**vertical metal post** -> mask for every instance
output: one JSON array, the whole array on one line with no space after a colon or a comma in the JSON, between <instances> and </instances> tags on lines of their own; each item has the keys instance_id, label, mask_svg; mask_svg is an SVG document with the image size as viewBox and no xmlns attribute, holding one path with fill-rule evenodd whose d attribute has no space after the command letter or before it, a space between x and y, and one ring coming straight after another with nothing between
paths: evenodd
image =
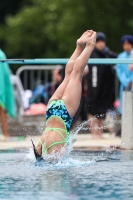
<instances>
[{"instance_id":1,"label":"vertical metal post","mask_svg":"<svg viewBox=\"0 0 133 200\"><path fill-rule=\"evenodd\" d=\"M33 90L34 88L34 83L33 85L34 79L34 71L32 71L34 70L30 71L30 90Z\"/></svg>"},{"instance_id":2,"label":"vertical metal post","mask_svg":"<svg viewBox=\"0 0 133 200\"><path fill-rule=\"evenodd\" d=\"M121 146L127 149L133 149L133 92L129 91L125 91L123 92L122 109L122 139L123 145Z\"/></svg>"},{"instance_id":3,"label":"vertical metal post","mask_svg":"<svg viewBox=\"0 0 133 200\"><path fill-rule=\"evenodd\" d=\"M27 90L28 89L27 84L28 86L27 79L28 81L27 77L28 73L27 75L28 72L26 71L28 70L24 71L24 89Z\"/></svg>"}]
</instances>

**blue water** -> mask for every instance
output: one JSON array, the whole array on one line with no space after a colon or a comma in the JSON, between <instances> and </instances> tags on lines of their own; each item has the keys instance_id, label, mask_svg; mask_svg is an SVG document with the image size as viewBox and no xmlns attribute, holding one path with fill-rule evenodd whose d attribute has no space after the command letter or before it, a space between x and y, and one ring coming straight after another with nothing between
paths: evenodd
<instances>
[{"instance_id":1,"label":"blue water","mask_svg":"<svg viewBox=\"0 0 133 200\"><path fill-rule=\"evenodd\" d=\"M83 151L74 151L71 153L69 158L55 165L46 163L37 164L31 155L25 151L13 152L4 152L0 151L0 199L9 200L35 200L33 199L42 200L92 200L99 199L114 200L118 199L123 200L133 200L133 151L116 151L111 154L109 152Z\"/></svg>"}]
</instances>

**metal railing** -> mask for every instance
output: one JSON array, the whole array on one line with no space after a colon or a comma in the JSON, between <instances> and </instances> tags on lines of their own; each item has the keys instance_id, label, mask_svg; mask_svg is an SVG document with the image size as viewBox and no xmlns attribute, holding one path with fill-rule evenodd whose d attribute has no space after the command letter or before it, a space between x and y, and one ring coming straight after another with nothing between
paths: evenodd
<instances>
[{"instance_id":1,"label":"metal railing","mask_svg":"<svg viewBox=\"0 0 133 200\"><path fill-rule=\"evenodd\" d=\"M9 64L35 64L35 65L42 64L66 64L68 61L68 59L0 59L0 62L5 62ZM133 64L133 59L118 59L108 58L106 59L89 59L88 64L121 64L119 63L124 64Z\"/></svg>"},{"instance_id":2,"label":"metal railing","mask_svg":"<svg viewBox=\"0 0 133 200\"><path fill-rule=\"evenodd\" d=\"M52 75L52 71L55 69L62 69L62 66L60 65L44 65L46 66L38 65L25 65L27 66L22 66L16 71L16 75L21 79L23 86L25 90L28 89L33 90L35 86L35 85L42 84L44 85L45 84L49 82L49 76L51 79Z\"/></svg>"},{"instance_id":3,"label":"metal railing","mask_svg":"<svg viewBox=\"0 0 133 200\"><path fill-rule=\"evenodd\" d=\"M29 65L33 64L36 65L40 65L38 66L34 66L34 70L45 70L45 78L44 82L46 83L47 77L47 70L51 70L55 69L56 66L60 64L66 64L68 61L68 59L62 59L56 58L58 59L0 59L0 63L17 64ZM115 58L117 59L110 58L106 58L104 59L89 59L88 64L123 64L131 64L133 63L133 59L121 59ZM19 75L19 77L21 73L25 71L25 75L25 80L22 81L25 89L27 88L27 82L28 72L26 72L28 70L33 70L33 66L22 66L22 68L19 68L17 71L17 75ZM33 89L33 79L32 79L34 72L31 72L31 74L29 76L31 80L30 81L30 89ZM117 76L115 77L116 89L116 96L118 96L118 83ZM41 72L37 72L38 74L37 76L39 80L40 75L39 74ZM54 64L54 66L49 66L49 64ZM43 65L45 66L42 66Z\"/></svg>"},{"instance_id":4,"label":"metal railing","mask_svg":"<svg viewBox=\"0 0 133 200\"><path fill-rule=\"evenodd\" d=\"M131 138L129 137L133 136L132 120L133 112L133 99L129 98L127 98L126 105L130 105L129 108L129 109L127 112L125 109L125 113L123 113L123 120L122 122L123 126L121 127L126 127L127 129L126 129L125 133L122 129L122 139L124 142L125 143L127 142L127 138L130 138L131 144L129 148L130 149L132 149L133 148L133 144ZM0 60L0 63L16 64L27 65L25 64L32 65L30 64L38 65L45 65L56 64L54 65L61 64L66 64L68 61L68 59L5 59L3 60L4 59ZM88 64L123 64L133 64L133 59L89 59ZM24 67L20 69L19 69L17 73L19 76L21 72L27 68ZM43 68L47 69L48 66L43 66ZM125 141L123 137L123 136L126 135L126 139ZM129 104L128 100L131 100L130 104ZM128 112L128 111L132 111L130 113L130 116ZM124 120L127 123L125 124L124 125ZM127 136L126 133L131 134ZM31 74L31 78L32 80L32 76ZM129 116L127 118L127 116L128 114ZM129 130L128 127L130 128ZM40 67L42 66L38 66Z\"/></svg>"}]
</instances>

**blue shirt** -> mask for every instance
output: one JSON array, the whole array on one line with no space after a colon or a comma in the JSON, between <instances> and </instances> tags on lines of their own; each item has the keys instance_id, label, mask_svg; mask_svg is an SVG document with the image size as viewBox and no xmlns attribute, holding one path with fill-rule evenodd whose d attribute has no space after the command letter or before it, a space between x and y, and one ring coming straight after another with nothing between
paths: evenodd
<instances>
[{"instance_id":1,"label":"blue shirt","mask_svg":"<svg viewBox=\"0 0 133 200\"><path fill-rule=\"evenodd\" d=\"M133 71L130 71L129 69L129 65L127 64L117 64L117 66L116 70L118 78L120 82L120 106L119 111L121 115L122 113L122 92L129 84L133 79ZM130 53L132 52L124 52L126 51L123 52L118 55L118 59L129 58L130 58Z\"/></svg>"}]
</instances>

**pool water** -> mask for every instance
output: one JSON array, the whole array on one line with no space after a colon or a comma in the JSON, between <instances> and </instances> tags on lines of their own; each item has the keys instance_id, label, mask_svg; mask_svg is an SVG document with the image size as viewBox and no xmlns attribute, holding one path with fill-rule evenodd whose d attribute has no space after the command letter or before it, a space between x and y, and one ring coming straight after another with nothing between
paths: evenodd
<instances>
[{"instance_id":1,"label":"pool water","mask_svg":"<svg viewBox=\"0 0 133 200\"><path fill-rule=\"evenodd\" d=\"M92 151L73 151L67 159L55 165L47 163L36 163L32 156L25 151L15 152L4 152L0 151L0 199L9 200L32 200L36 199L40 200L90 200L100 199L113 200L133 200L133 151L116 151L111 154L111 153L103 151L104 152Z\"/></svg>"}]
</instances>

